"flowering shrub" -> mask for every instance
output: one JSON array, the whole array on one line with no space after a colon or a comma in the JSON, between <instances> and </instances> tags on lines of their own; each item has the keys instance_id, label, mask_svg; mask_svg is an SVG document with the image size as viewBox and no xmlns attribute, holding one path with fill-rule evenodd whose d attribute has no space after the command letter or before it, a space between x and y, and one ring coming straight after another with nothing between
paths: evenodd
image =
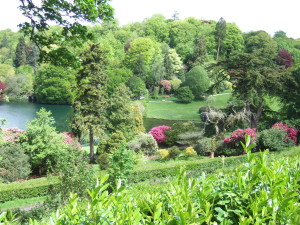
<instances>
[{"instance_id":1,"label":"flowering shrub","mask_svg":"<svg viewBox=\"0 0 300 225\"><path fill-rule=\"evenodd\" d=\"M169 158L169 151L165 149L161 149L157 151L158 155L159 153L160 159L165 159Z\"/></svg>"},{"instance_id":2,"label":"flowering shrub","mask_svg":"<svg viewBox=\"0 0 300 225\"><path fill-rule=\"evenodd\" d=\"M7 142L18 142L19 136L25 131L17 128L3 128L2 130L3 140Z\"/></svg>"},{"instance_id":3,"label":"flowering shrub","mask_svg":"<svg viewBox=\"0 0 300 225\"><path fill-rule=\"evenodd\" d=\"M277 122L279 123L275 123L272 127L273 129L277 129L281 130L286 131L287 135L285 139L286 142L288 142L288 140L292 140L296 145L298 143L298 139L299 131L297 129L289 127L288 126L287 124L283 124L282 122Z\"/></svg>"},{"instance_id":4,"label":"flowering shrub","mask_svg":"<svg viewBox=\"0 0 300 225\"><path fill-rule=\"evenodd\" d=\"M149 132L157 142L158 143L162 143L166 141L166 137L165 132L166 130L171 129L171 127L163 125L161 126L153 127Z\"/></svg>"},{"instance_id":5,"label":"flowering shrub","mask_svg":"<svg viewBox=\"0 0 300 225\"><path fill-rule=\"evenodd\" d=\"M255 141L257 136L255 128L251 129L252 128L248 128L246 129L238 129L232 132L232 133L229 137L225 138L222 142L224 143L226 147L231 148L235 148L240 147L240 142L245 140L245 135L249 135L250 137L251 142L253 142Z\"/></svg>"},{"instance_id":6,"label":"flowering shrub","mask_svg":"<svg viewBox=\"0 0 300 225\"><path fill-rule=\"evenodd\" d=\"M162 89L163 87L166 93L170 93L171 89L171 85L170 81L166 80L161 80L163 81L160 81L159 85Z\"/></svg>"},{"instance_id":7,"label":"flowering shrub","mask_svg":"<svg viewBox=\"0 0 300 225\"><path fill-rule=\"evenodd\" d=\"M63 138L64 143L65 143L69 146L74 149L80 150L82 147L80 143L79 144L77 137L76 139L75 135L69 132L64 132L60 134L64 135L64 140Z\"/></svg>"},{"instance_id":8,"label":"flowering shrub","mask_svg":"<svg viewBox=\"0 0 300 225\"><path fill-rule=\"evenodd\" d=\"M193 147L187 147L184 151L184 155L188 157L192 156L196 156L197 154L197 153L194 149Z\"/></svg>"}]
</instances>

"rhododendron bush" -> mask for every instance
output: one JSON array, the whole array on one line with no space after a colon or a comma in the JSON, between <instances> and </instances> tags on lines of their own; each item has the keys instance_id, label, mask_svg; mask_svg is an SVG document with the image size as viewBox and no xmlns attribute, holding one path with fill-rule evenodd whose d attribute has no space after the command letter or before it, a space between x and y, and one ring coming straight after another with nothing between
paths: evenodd
<instances>
[{"instance_id":1,"label":"rhododendron bush","mask_svg":"<svg viewBox=\"0 0 300 225\"><path fill-rule=\"evenodd\" d=\"M76 139L75 135L69 132L64 132L60 134L64 135L64 141L63 139L64 143L65 143L71 147L71 148L79 150L82 148L81 144L79 143L77 137Z\"/></svg>"},{"instance_id":2,"label":"rhododendron bush","mask_svg":"<svg viewBox=\"0 0 300 225\"><path fill-rule=\"evenodd\" d=\"M238 129L232 132L232 133L229 137L225 138L222 142L229 148L233 148L240 147L240 142L243 142L245 138L246 135L249 135L250 137L251 142L255 142L255 141L257 137L256 130L255 128L251 129L252 128L249 128L245 129Z\"/></svg>"},{"instance_id":3,"label":"rhododendron bush","mask_svg":"<svg viewBox=\"0 0 300 225\"><path fill-rule=\"evenodd\" d=\"M285 142L286 141L287 143L288 139L292 140L296 145L298 143L298 139L299 131L297 129L289 127L287 124L283 124L282 122L277 122L279 123L275 123L272 127L273 129L277 129L286 131L287 134Z\"/></svg>"},{"instance_id":4,"label":"rhododendron bush","mask_svg":"<svg viewBox=\"0 0 300 225\"><path fill-rule=\"evenodd\" d=\"M153 127L149 132L157 142L158 143L162 143L166 141L166 137L165 132L166 130L171 129L171 127L163 125L161 126Z\"/></svg>"},{"instance_id":5,"label":"rhododendron bush","mask_svg":"<svg viewBox=\"0 0 300 225\"><path fill-rule=\"evenodd\" d=\"M2 131L2 136L4 141L11 142L18 142L18 139L20 135L21 134L25 131L17 128L3 128Z\"/></svg>"}]
</instances>

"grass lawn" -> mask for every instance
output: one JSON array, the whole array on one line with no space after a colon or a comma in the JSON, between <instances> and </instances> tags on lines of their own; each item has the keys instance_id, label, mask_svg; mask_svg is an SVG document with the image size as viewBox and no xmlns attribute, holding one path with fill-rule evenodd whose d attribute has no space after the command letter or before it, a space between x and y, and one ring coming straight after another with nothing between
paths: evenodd
<instances>
[{"instance_id":1,"label":"grass lawn","mask_svg":"<svg viewBox=\"0 0 300 225\"><path fill-rule=\"evenodd\" d=\"M25 199L20 199L12 201L4 202L5 203L0 203L0 210L4 210L2 211L8 210L20 208L23 208L33 206L37 204L41 204L42 203L46 200L47 196L40 196L42 197L37 197Z\"/></svg>"},{"instance_id":2,"label":"grass lawn","mask_svg":"<svg viewBox=\"0 0 300 225\"><path fill-rule=\"evenodd\" d=\"M147 105L145 117L148 118L153 118L171 120L200 120L199 116L198 111L200 107L205 105L208 103L205 101L194 101L190 103L186 104L170 101L167 97L164 101L151 101L147 102ZM226 93L214 96L210 101L210 105L221 108L225 107L231 95L230 93Z\"/></svg>"}]
</instances>

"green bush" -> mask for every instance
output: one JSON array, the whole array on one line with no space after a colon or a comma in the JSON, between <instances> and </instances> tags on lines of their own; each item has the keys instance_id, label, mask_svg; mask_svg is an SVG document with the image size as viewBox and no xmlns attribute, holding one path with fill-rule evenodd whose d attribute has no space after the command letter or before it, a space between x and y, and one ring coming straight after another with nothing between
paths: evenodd
<instances>
[{"instance_id":1,"label":"green bush","mask_svg":"<svg viewBox=\"0 0 300 225\"><path fill-rule=\"evenodd\" d=\"M179 102L184 103L189 103L193 101L194 100L194 96L192 92L189 87L181 87L176 91L175 95L177 98Z\"/></svg>"},{"instance_id":2,"label":"green bush","mask_svg":"<svg viewBox=\"0 0 300 225\"><path fill-rule=\"evenodd\" d=\"M109 164L108 173L109 171L110 176L109 178L111 183L115 183L117 180L121 180L121 181L126 183L127 179L132 171L134 164L134 159L132 150L127 150L125 142L121 143L118 149L114 152L112 154L110 157Z\"/></svg>"},{"instance_id":3,"label":"green bush","mask_svg":"<svg viewBox=\"0 0 300 225\"><path fill-rule=\"evenodd\" d=\"M107 170L109 167L109 159L110 155L107 153L103 153L98 156L96 161L99 166L101 170Z\"/></svg>"},{"instance_id":4,"label":"green bush","mask_svg":"<svg viewBox=\"0 0 300 225\"><path fill-rule=\"evenodd\" d=\"M271 151L277 151L282 150L287 147L292 146L294 145L293 141L289 139L286 140L286 131L278 129L276 129L270 128L272 129L267 129L260 132L257 143L257 147L259 150L264 149L268 149Z\"/></svg>"},{"instance_id":5,"label":"green bush","mask_svg":"<svg viewBox=\"0 0 300 225\"><path fill-rule=\"evenodd\" d=\"M124 135L121 131L117 131L113 133L112 133L110 137L108 139L104 140L102 140L98 146L97 150L97 154L101 155L100 154L105 152L108 153L112 153L118 149L120 145L120 143L126 140L125 136Z\"/></svg>"},{"instance_id":6,"label":"green bush","mask_svg":"<svg viewBox=\"0 0 300 225\"><path fill-rule=\"evenodd\" d=\"M166 137L166 143L168 146L172 146L176 144L179 139L179 135L185 133L189 131L194 131L196 128L194 123L190 121L186 122L177 122L172 125L171 129L169 129L165 131Z\"/></svg>"},{"instance_id":7,"label":"green bush","mask_svg":"<svg viewBox=\"0 0 300 225\"><path fill-rule=\"evenodd\" d=\"M30 198L34 197L45 196L49 194L51 189L55 186L60 185L60 183L58 177L54 177L50 178L41 178L29 180L30 181L15 182L7 184L0 184L0 202L13 201L11 200L22 199Z\"/></svg>"},{"instance_id":8,"label":"green bush","mask_svg":"<svg viewBox=\"0 0 300 225\"><path fill-rule=\"evenodd\" d=\"M21 179L26 179L30 173L31 171L29 161L29 157L24 153L19 145L14 143L7 143L0 146L0 167L2 171L2 173L0 173L0 180L1 178L6 182L12 182Z\"/></svg>"},{"instance_id":9,"label":"green bush","mask_svg":"<svg viewBox=\"0 0 300 225\"><path fill-rule=\"evenodd\" d=\"M196 142L196 144L194 148L196 151L198 155L207 156L210 151L211 153L212 149L212 138L202 137L204 138L202 138Z\"/></svg>"},{"instance_id":10,"label":"green bush","mask_svg":"<svg viewBox=\"0 0 300 225\"><path fill-rule=\"evenodd\" d=\"M181 152L177 146L174 146L168 149L169 153L169 158L174 159L178 157L181 153Z\"/></svg>"},{"instance_id":11,"label":"green bush","mask_svg":"<svg viewBox=\"0 0 300 225\"><path fill-rule=\"evenodd\" d=\"M134 139L128 144L130 149L135 151L135 153L142 153L148 156L152 155L158 150L158 146L156 141L151 134L146 134L142 133L137 135L136 135Z\"/></svg>"}]
</instances>

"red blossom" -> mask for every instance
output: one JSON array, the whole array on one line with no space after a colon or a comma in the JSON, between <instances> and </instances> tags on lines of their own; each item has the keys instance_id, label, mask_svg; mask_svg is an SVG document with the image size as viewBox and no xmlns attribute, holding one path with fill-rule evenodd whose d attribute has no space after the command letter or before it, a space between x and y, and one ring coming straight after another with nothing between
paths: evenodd
<instances>
[{"instance_id":1,"label":"red blossom","mask_svg":"<svg viewBox=\"0 0 300 225\"><path fill-rule=\"evenodd\" d=\"M283 124L282 122L277 122L279 123L275 123L272 127L273 129L277 129L281 130L286 131L287 135L285 139L285 141L291 140L296 144L298 143L298 139L299 131L297 129L289 127L287 124Z\"/></svg>"},{"instance_id":2,"label":"red blossom","mask_svg":"<svg viewBox=\"0 0 300 225\"><path fill-rule=\"evenodd\" d=\"M252 128L248 128L246 129L238 129L232 132L232 133L229 137L225 138L222 142L229 147L236 147L240 145L240 142L245 140L245 136L248 135L250 136L251 143L255 141L257 136L255 128L251 129Z\"/></svg>"}]
</instances>

